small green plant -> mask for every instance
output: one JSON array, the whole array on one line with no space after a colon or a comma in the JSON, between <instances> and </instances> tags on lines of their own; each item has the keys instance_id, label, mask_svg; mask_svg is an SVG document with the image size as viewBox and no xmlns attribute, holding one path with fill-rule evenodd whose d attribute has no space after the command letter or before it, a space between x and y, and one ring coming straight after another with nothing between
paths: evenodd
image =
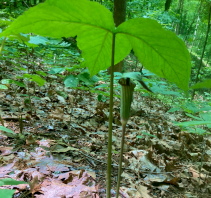
<instances>
[{"instance_id":1,"label":"small green plant","mask_svg":"<svg viewBox=\"0 0 211 198\"><path fill-rule=\"evenodd\" d=\"M199 117L194 116L190 114L185 114L194 119L193 121L183 122L177 123L176 121L174 124L181 127L181 129L188 132L188 133L192 133L197 135L199 136L203 136L203 137L207 135L211 135L210 128L211 130L211 112L206 112L208 113L201 113ZM206 142L205 138L204 141L203 146L201 150L202 155L201 156L201 165L199 167L199 172L201 173L203 162L205 150L205 144L206 146L205 140ZM206 128L204 127L202 128L203 124L204 126L205 124ZM196 127L200 125L202 127Z\"/></svg>"},{"instance_id":2,"label":"small green plant","mask_svg":"<svg viewBox=\"0 0 211 198\"><path fill-rule=\"evenodd\" d=\"M13 179L9 178L5 178L7 179L1 179L0 182L0 186L7 185L16 185L23 184L27 184L27 182L17 181ZM0 197L5 198L12 198L15 191L16 190L4 189L0 189Z\"/></svg>"},{"instance_id":3,"label":"small green plant","mask_svg":"<svg viewBox=\"0 0 211 198\"><path fill-rule=\"evenodd\" d=\"M99 71L104 70L111 66L110 87L110 107L109 124L108 147L107 187L107 198L111 197L110 188L111 190L111 164L112 142L113 103L113 99L114 65L122 60L133 50L141 63L150 71L174 83L183 90L187 91L190 74L190 70L191 66L189 53L184 44L174 33L164 30L161 25L154 20L146 18L131 19L123 23L116 28L114 22L113 17L111 12L96 2L84 0L65 0L61 1L53 0L48 0L43 3L30 9L21 16L16 19L6 30L2 32L0 36L7 36L16 35L19 33L28 33L32 32L39 35L61 38L62 37L73 37L77 35L77 42L78 46L82 51L82 55L85 61L82 65L88 67L91 77L98 73Z\"/></svg>"},{"instance_id":4,"label":"small green plant","mask_svg":"<svg viewBox=\"0 0 211 198\"><path fill-rule=\"evenodd\" d=\"M17 136L18 135L11 130L3 126L0 126L0 131L2 131L1 134L6 135L8 137L9 137L13 138Z\"/></svg>"},{"instance_id":5,"label":"small green plant","mask_svg":"<svg viewBox=\"0 0 211 198\"><path fill-rule=\"evenodd\" d=\"M142 131L144 132L141 132L142 135L150 137L158 138L158 137L149 133ZM136 138L140 138L140 139L144 137L140 135L139 135L137 136L136 137Z\"/></svg>"},{"instance_id":6,"label":"small green plant","mask_svg":"<svg viewBox=\"0 0 211 198\"><path fill-rule=\"evenodd\" d=\"M175 122L175 125L177 125L184 129L185 129L190 133L195 133L199 135L203 135L210 134L210 132L206 132L208 131L201 128L197 128L196 126L201 125L205 125L209 128L211 128L211 112L209 112L205 113L201 112L199 117L191 115L191 114L186 113L186 115L194 119L193 121L181 122Z\"/></svg>"}]
</instances>

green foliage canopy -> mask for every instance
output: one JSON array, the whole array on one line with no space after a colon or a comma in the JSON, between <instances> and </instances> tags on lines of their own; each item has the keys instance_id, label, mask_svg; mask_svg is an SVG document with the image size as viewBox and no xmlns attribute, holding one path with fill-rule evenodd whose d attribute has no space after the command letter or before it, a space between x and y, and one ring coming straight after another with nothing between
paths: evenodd
<instances>
[{"instance_id":1,"label":"green foliage canopy","mask_svg":"<svg viewBox=\"0 0 211 198\"><path fill-rule=\"evenodd\" d=\"M88 67L91 76L97 73L101 70L107 69L111 63L112 38L114 34L116 35L115 46L115 64L121 61L133 49L138 58L145 68L158 75L167 79L172 82L176 83L178 87L179 87L187 91L191 66L189 53L184 44L174 33L164 30L160 24L153 20L141 18L126 21L116 28L115 27L111 12L96 2L92 2L85 0L64 0L60 1L54 0L47 0L46 2L30 9L21 16L16 19L0 36L4 36L15 35L19 33L33 33L44 36L57 37L72 37L77 35L78 46L82 51L82 56L85 58L84 67Z\"/></svg>"}]
</instances>

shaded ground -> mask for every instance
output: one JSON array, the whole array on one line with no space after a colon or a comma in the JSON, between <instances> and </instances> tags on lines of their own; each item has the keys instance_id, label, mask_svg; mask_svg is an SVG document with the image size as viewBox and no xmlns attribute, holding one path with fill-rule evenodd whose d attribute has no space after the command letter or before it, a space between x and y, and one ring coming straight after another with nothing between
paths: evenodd
<instances>
[{"instance_id":1,"label":"shaded ground","mask_svg":"<svg viewBox=\"0 0 211 198\"><path fill-rule=\"evenodd\" d=\"M42 99L32 98L30 105L21 94L27 93L25 89L19 89L11 84L8 90L0 92L0 112L2 125L14 131L18 135L14 137L8 137L1 133L0 138L0 178L12 178L22 181L27 181L31 185L5 186L0 188L16 189L15 197L34 197L38 198L71 197L105 197L106 181L107 143L109 102L98 102L97 95L90 92L70 89L65 89L61 82L55 79L51 86L47 84L41 88L31 85L28 91L33 95ZM210 197L211 191L211 136L203 137L183 131L178 127L173 125L173 121L183 122L189 119L183 112L173 113L167 113L170 107L151 97L144 97L135 92L131 118L128 124L124 152L124 160L121 187L121 197L143 198L158 197L204 197ZM115 196L117 173L121 139L121 128L119 111L120 100L115 97L114 112L113 137L113 163L112 182L113 186L112 195ZM2 75L12 75L15 80L17 74L6 66L2 65Z\"/></svg>"}]
</instances>

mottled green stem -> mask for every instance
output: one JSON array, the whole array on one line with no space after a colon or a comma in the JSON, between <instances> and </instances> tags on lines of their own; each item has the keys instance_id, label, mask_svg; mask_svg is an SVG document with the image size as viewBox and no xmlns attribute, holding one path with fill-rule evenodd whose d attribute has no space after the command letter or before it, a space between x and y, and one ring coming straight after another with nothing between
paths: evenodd
<instances>
[{"instance_id":1,"label":"mottled green stem","mask_svg":"<svg viewBox=\"0 0 211 198\"><path fill-rule=\"evenodd\" d=\"M121 78L119 81L120 86L121 84L121 105L120 114L122 125L122 134L121 149L119 162L118 177L117 187L116 198L118 198L119 194L120 185L122 168L122 164L124 145L125 133L126 129L126 125L129 119L130 115L130 110L133 96L133 92L135 87L135 84L129 79L131 78Z\"/></svg>"},{"instance_id":2,"label":"mottled green stem","mask_svg":"<svg viewBox=\"0 0 211 198\"><path fill-rule=\"evenodd\" d=\"M120 184L121 179L122 165L123 154L124 146L124 142L125 136L126 126L127 122L122 122L122 136L121 145L121 149L119 161L118 175L117 190L116 194L116 198L118 198L119 194Z\"/></svg>"},{"instance_id":3,"label":"mottled green stem","mask_svg":"<svg viewBox=\"0 0 211 198\"><path fill-rule=\"evenodd\" d=\"M3 49L4 45L5 42L7 37L4 37L3 42L2 40L2 44L0 48L0 55Z\"/></svg>"},{"instance_id":4,"label":"mottled green stem","mask_svg":"<svg viewBox=\"0 0 211 198\"><path fill-rule=\"evenodd\" d=\"M107 168L107 183L106 198L110 198L111 196L111 166L112 162L111 158L112 154L112 131L113 113L113 88L114 70L114 63L115 45L115 34L113 34L112 45L111 67L110 74L110 103L109 120L109 125L108 142L108 151Z\"/></svg>"}]
</instances>

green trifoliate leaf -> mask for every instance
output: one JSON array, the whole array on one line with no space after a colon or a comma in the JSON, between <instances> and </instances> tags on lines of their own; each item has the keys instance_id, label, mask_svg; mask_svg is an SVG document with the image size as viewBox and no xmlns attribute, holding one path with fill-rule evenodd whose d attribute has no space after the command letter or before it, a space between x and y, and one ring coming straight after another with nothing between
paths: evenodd
<instances>
[{"instance_id":1,"label":"green trifoliate leaf","mask_svg":"<svg viewBox=\"0 0 211 198\"><path fill-rule=\"evenodd\" d=\"M173 33L162 29L162 26L155 21L150 19L133 19L122 23L116 30L111 12L96 2L85 0L64 0L60 1L56 0L46 0L45 3L40 4L30 9L21 16L16 19L0 36L6 36L21 33L28 33L32 32L39 35L62 38L60 37L69 37L77 35L77 42L79 47L82 51L82 55L85 60L84 67L88 67L91 77L101 70L105 70L110 66L111 62L112 36L116 33L115 54L115 64L124 59L125 56L130 52L132 48L142 64L152 72L171 81L176 83L182 89L187 90L190 73L190 57L184 43Z\"/></svg>"},{"instance_id":2,"label":"green trifoliate leaf","mask_svg":"<svg viewBox=\"0 0 211 198\"><path fill-rule=\"evenodd\" d=\"M145 68L161 77L165 78L171 82L176 82L177 86L185 90L188 90L188 85L190 74L191 65L189 53L183 41L177 37L174 33L164 30L160 24L153 20L149 19L140 18L136 19L129 20L123 23L117 28L116 33L117 33L116 38L117 45L123 40L127 39L131 44L134 51L139 60ZM121 48L125 48L124 43Z\"/></svg>"},{"instance_id":3,"label":"green trifoliate leaf","mask_svg":"<svg viewBox=\"0 0 211 198\"><path fill-rule=\"evenodd\" d=\"M60 1L54 0L47 0L46 2L31 8L16 20L12 24L11 26L2 33L2 36L16 34L20 32L24 33L28 33L32 32L39 35L46 36L61 38L62 37L69 37L78 35L77 39L79 48L82 50L82 54L85 60L84 66L89 68L91 76L109 67L111 62L111 54L112 32L114 32L115 27L112 14L108 9L96 2L92 2L85 0L64 0ZM126 52L122 57L117 57L116 62L121 61L127 54Z\"/></svg>"}]
</instances>

